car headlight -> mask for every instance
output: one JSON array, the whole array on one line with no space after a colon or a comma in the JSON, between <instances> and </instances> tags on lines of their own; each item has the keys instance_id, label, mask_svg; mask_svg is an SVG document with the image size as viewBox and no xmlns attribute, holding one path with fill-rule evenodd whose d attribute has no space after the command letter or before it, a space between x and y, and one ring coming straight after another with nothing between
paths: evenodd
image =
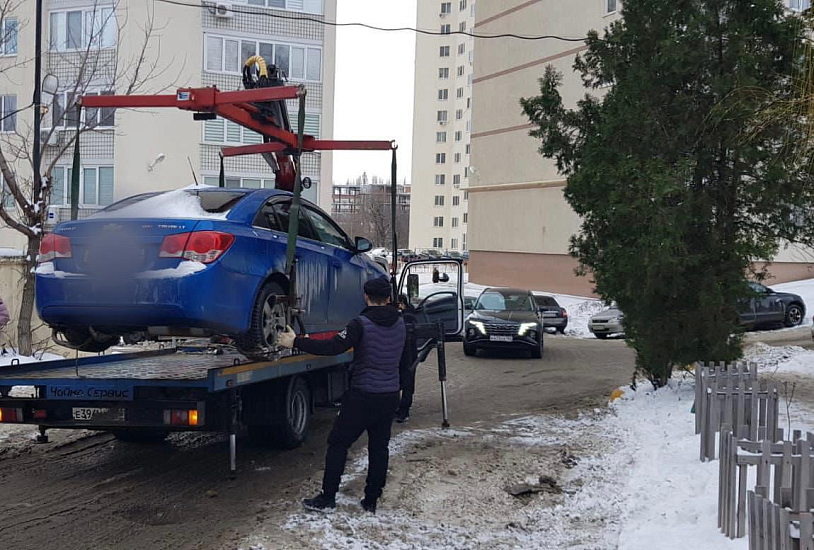
<instances>
[{"instance_id":1,"label":"car headlight","mask_svg":"<svg viewBox=\"0 0 814 550\"><path fill-rule=\"evenodd\" d=\"M622 318L620 317L614 317L609 320L609 323L620 323L622 320Z\"/></svg>"},{"instance_id":2,"label":"car headlight","mask_svg":"<svg viewBox=\"0 0 814 550\"><path fill-rule=\"evenodd\" d=\"M470 321L471 325L478 329L481 334L486 335L486 329L484 323L480 321Z\"/></svg>"},{"instance_id":3,"label":"car headlight","mask_svg":"<svg viewBox=\"0 0 814 550\"><path fill-rule=\"evenodd\" d=\"M521 323L519 328L518 331L518 335L520 336L524 336L529 330L536 329L537 325L537 323L531 322L527 322L525 323Z\"/></svg>"}]
</instances>

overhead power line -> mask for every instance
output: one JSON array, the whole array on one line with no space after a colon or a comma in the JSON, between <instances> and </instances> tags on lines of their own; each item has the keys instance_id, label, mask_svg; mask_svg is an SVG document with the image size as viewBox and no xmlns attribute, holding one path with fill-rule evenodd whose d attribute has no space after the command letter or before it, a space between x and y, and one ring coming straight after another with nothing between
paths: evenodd
<instances>
[{"instance_id":1,"label":"overhead power line","mask_svg":"<svg viewBox=\"0 0 814 550\"><path fill-rule=\"evenodd\" d=\"M461 31L440 32L410 27L396 27L390 28L377 26L359 22L351 22L343 23L306 16L292 16L275 13L265 10L256 10L239 8L232 5L229 9L235 13L278 19L300 21L307 21L327 26L338 27L359 27L382 32L412 32L423 35L438 36L460 35L480 39L501 39L506 38L529 41L554 40L569 42L584 42L586 37L574 38L565 37L554 35L520 35L512 33L490 34L483 34ZM156 0L160 2L183 7L212 10L212 5L186 3L176 0Z\"/></svg>"}]
</instances>

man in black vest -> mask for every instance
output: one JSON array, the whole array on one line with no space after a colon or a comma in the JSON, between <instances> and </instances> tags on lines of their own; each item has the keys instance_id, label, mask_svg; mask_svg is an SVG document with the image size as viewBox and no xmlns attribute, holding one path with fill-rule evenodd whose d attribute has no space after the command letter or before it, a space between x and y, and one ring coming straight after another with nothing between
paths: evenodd
<instances>
[{"instance_id":1,"label":"man in black vest","mask_svg":"<svg viewBox=\"0 0 814 550\"><path fill-rule=\"evenodd\" d=\"M295 336L289 327L279 338L280 345L316 355L337 355L353 348L355 354L350 368L351 388L343 395L341 410L329 436L322 492L314 498L304 499L303 506L307 509L319 511L332 511L336 508L335 496L338 491L349 448L367 430L369 462L364 498L361 502L363 509L375 514L377 502L385 485L389 459L389 443L393 418L399 404L399 373L406 334L405 324L398 309L390 304L392 288L388 280L382 277L367 282L364 286L366 307L358 317L350 321L343 331L330 340L314 340Z\"/></svg>"}]
</instances>

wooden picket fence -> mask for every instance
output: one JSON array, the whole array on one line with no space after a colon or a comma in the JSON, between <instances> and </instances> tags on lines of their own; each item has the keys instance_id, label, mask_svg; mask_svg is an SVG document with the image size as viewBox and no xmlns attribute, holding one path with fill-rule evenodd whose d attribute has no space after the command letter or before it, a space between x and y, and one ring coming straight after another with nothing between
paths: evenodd
<instances>
[{"instance_id":1,"label":"wooden picket fence","mask_svg":"<svg viewBox=\"0 0 814 550\"><path fill-rule=\"evenodd\" d=\"M814 550L814 515L810 512L794 513L753 491L749 491L748 495L749 511L749 550Z\"/></svg>"}]
</instances>

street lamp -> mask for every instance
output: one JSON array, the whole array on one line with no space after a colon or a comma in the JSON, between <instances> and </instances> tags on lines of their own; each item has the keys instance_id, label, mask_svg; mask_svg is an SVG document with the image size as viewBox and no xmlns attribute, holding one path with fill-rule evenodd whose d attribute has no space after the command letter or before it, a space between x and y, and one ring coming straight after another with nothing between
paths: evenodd
<instances>
[{"instance_id":1,"label":"street lamp","mask_svg":"<svg viewBox=\"0 0 814 550\"><path fill-rule=\"evenodd\" d=\"M153 161L148 164L147 169L149 171L153 171L154 167L165 160L166 156L164 153L159 153Z\"/></svg>"}]
</instances>

